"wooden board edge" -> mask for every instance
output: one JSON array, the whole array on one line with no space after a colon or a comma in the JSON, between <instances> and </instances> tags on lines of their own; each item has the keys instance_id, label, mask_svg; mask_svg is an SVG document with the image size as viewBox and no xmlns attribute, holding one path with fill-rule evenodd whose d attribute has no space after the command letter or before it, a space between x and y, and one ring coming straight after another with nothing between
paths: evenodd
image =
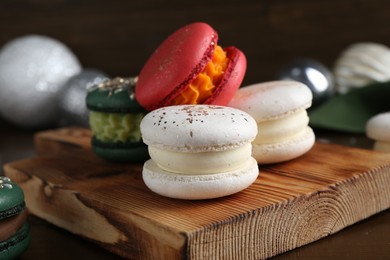
<instances>
[{"instance_id":1,"label":"wooden board edge","mask_svg":"<svg viewBox=\"0 0 390 260\"><path fill-rule=\"evenodd\" d=\"M139 216L132 214L112 210L105 214L98 202L89 200L78 193L52 184L34 176L29 175L13 167L13 163L4 164L4 175L18 183L23 190L25 195L25 201L30 213L52 224L90 241L122 257L133 259L156 259L156 257L164 255L169 259L183 259L186 253L187 237L186 233L175 233L175 231L169 230ZM60 210L63 214L57 214Z\"/></svg>"},{"instance_id":2,"label":"wooden board edge","mask_svg":"<svg viewBox=\"0 0 390 260\"><path fill-rule=\"evenodd\" d=\"M42 131L35 134L33 138L34 144L38 156L59 154L63 154L71 152L80 149L91 150L91 138L92 134L90 130L91 129L79 127L69 127L65 128L62 128L51 130Z\"/></svg>"},{"instance_id":3,"label":"wooden board edge","mask_svg":"<svg viewBox=\"0 0 390 260\"><path fill-rule=\"evenodd\" d=\"M298 197L291 201L276 204L271 207L260 208L256 210L232 217L222 222L195 231L189 235L188 250L189 259L262 259L269 258L308 244L335 233L373 215L390 208L390 165L385 165L371 171L363 173L358 176L338 183L325 189L315 192L307 196Z\"/></svg>"}]
</instances>

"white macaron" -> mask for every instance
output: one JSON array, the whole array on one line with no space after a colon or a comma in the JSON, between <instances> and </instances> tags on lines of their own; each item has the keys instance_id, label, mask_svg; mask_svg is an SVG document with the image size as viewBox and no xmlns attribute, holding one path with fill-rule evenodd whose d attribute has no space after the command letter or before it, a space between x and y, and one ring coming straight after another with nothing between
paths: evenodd
<instances>
[{"instance_id":1,"label":"white macaron","mask_svg":"<svg viewBox=\"0 0 390 260\"><path fill-rule=\"evenodd\" d=\"M376 115L369 119L366 125L366 135L371 139L375 141L373 149L379 151L386 152L390 153L390 112L385 112Z\"/></svg>"},{"instance_id":2,"label":"white macaron","mask_svg":"<svg viewBox=\"0 0 390 260\"><path fill-rule=\"evenodd\" d=\"M252 143L253 147L253 156L258 162L262 164L282 162L296 158L304 154L311 149L315 141L315 136L313 130L308 126L309 118L306 109L310 107L312 102L312 91L305 85L296 81L280 80L255 84L240 88L228 105L246 112L252 116L257 122L259 131L257 136Z\"/></svg>"},{"instance_id":3,"label":"white macaron","mask_svg":"<svg viewBox=\"0 0 390 260\"><path fill-rule=\"evenodd\" d=\"M164 107L148 113L143 119L140 126L143 141L147 144L151 159L145 162L143 169L143 178L146 185L154 192L167 197L183 199L210 199L234 194L250 186L256 179L259 173L257 162L251 155L252 149L251 143L257 135L257 124L251 116L244 112L230 107L206 105L181 105Z\"/></svg>"}]
</instances>

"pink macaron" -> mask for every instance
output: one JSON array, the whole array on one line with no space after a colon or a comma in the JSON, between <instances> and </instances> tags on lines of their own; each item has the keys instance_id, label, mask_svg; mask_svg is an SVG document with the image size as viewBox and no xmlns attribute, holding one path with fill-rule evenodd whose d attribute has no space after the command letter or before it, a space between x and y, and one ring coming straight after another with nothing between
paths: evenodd
<instances>
[{"instance_id":1,"label":"pink macaron","mask_svg":"<svg viewBox=\"0 0 390 260\"><path fill-rule=\"evenodd\" d=\"M202 104L225 105L228 103L242 83L246 70L246 58L242 51L234 47L221 48L217 43L218 39L218 34L211 26L205 23L197 22L185 26L179 29L169 36L154 52L147 61L139 74L135 90L135 94L136 98L141 105L148 110L153 110L165 106L187 104Z\"/></svg>"}]
</instances>

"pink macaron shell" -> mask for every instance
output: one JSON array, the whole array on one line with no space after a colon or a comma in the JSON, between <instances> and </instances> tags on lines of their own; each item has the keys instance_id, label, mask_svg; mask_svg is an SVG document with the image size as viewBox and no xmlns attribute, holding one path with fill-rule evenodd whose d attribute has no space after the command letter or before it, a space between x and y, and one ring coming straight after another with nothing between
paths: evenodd
<instances>
[{"instance_id":1,"label":"pink macaron shell","mask_svg":"<svg viewBox=\"0 0 390 260\"><path fill-rule=\"evenodd\" d=\"M204 104L208 104L226 106L234 96L241 84L243 80L246 70L247 65L247 61L246 57L243 52L235 47L231 46L224 49L230 61L227 68L221 81L214 91L212 96L205 100Z\"/></svg>"},{"instance_id":2,"label":"pink macaron shell","mask_svg":"<svg viewBox=\"0 0 390 260\"><path fill-rule=\"evenodd\" d=\"M181 28L168 37L155 51L147 61L139 74L135 90L135 95L138 102L146 109L152 110L166 105L202 71L211 59L214 51L215 44L217 44L218 36L215 30L207 24L199 22L187 25Z\"/></svg>"}]
</instances>

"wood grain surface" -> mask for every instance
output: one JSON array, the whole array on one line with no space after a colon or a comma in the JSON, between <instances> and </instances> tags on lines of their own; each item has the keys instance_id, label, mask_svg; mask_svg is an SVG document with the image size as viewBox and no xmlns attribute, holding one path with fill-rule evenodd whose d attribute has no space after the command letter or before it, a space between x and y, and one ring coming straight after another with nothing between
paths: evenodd
<instances>
[{"instance_id":1,"label":"wood grain surface","mask_svg":"<svg viewBox=\"0 0 390 260\"><path fill-rule=\"evenodd\" d=\"M135 259L154 259L163 257L169 259L263 259L296 248L334 233L352 224L390 207L390 155L362 149L330 144L316 143L312 150L300 158L289 162L260 167L260 175L254 184L240 193L223 198L203 201L185 201L166 198L152 193L143 183L141 175L142 165L110 164L98 158L84 145L88 139L88 129L70 128L38 133L35 138L37 146L50 143L37 157L4 165L5 174L20 183L26 194L26 202L32 213L56 225L95 242L103 247L124 257ZM56 148L50 153L48 147L63 147L67 149L73 147L68 153Z\"/></svg>"}]
</instances>

